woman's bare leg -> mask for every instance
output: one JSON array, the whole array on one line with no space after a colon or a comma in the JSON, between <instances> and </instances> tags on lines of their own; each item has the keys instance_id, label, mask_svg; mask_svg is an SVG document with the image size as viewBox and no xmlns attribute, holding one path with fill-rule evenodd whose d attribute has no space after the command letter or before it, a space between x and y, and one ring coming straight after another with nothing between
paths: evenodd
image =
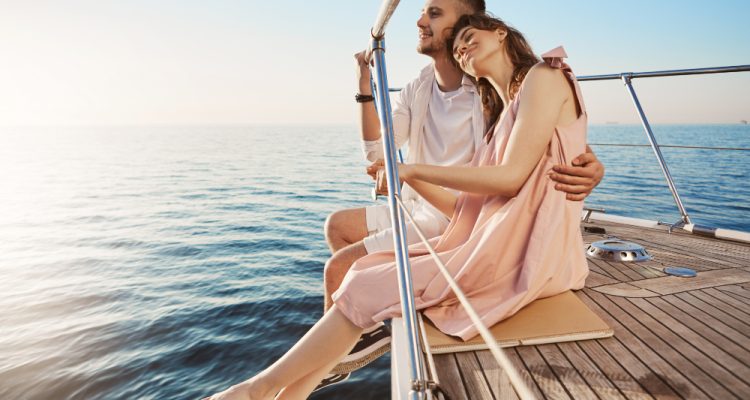
<instances>
[{"instance_id":1,"label":"woman's bare leg","mask_svg":"<svg viewBox=\"0 0 750 400\"><path fill-rule=\"evenodd\" d=\"M339 360L338 359L321 368L309 374L301 379L286 387L278 394L275 400L302 400L307 399L320 382L326 377L334 367L338 364Z\"/></svg>"},{"instance_id":2,"label":"woman's bare leg","mask_svg":"<svg viewBox=\"0 0 750 400\"><path fill-rule=\"evenodd\" d=\"M362 329L352 323L334 306L283 356L273 364L257 375L240 384L235 386L224 392L212 396L211 400L248 400L271 399L284 388L302 380L312 374L325 374L352 349L362 333ZM304 387L310 386L305 383Z\"/></svg>"}]
</instances>

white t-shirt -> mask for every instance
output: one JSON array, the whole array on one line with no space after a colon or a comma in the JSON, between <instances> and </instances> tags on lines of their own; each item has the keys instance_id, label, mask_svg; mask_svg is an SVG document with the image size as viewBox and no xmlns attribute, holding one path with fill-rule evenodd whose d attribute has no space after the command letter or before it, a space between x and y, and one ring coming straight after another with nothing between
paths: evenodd
<instances>
[{"instance_id":1,"label":"white t-shirt","mask_svg":"<svg viewBox=\"0 0 750 400\"><path fill-rule=\"evenodd\" d=\"M423 129L423 157L424 163L436 165L451 166L463 165L470 162L475 151L474 141L471 136L472 128L472 115L474 104L474 93L468 91L465 84L455 91L447 92L442 92L434 80L432 93Z\"/></svg>"}]
</instances>

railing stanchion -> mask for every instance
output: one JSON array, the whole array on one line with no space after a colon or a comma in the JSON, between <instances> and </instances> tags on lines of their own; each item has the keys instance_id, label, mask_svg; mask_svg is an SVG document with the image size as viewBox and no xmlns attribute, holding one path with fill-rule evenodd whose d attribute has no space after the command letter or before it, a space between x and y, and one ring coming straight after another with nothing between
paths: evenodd
<instances>
[{"instance_id":1,"label":"railing stanchion","mask_svg":"<svg viewBox=\"0 0 750 400\"><path fill-rule=\"evenodd\" d=\"M383 140L386 175L388 186L388 201L393 229L393 239L398 271L398 280L403 319L408 337L410 364L410 370L412 386L409 396L412 400L425 400L426 384L421 346L417 329L417 320L410 266L406 241L404 216L396 202L396 196L400 196L400 183L398 172L391 114L391 110L384 54L385 50L385 43L383 37L372 39L372 55L374 62L374 75L376 82L376 93L377 109L381 127L381 136Z\"/></svg>"},{"instance_id":2,"label":"railing stanchion","mask_svg":"<svg viewBox=\"0 0 750 400\"><path fill-rule=\"evenodd\" d=\"M689 225L692 223L688 214L680 198L673 180L652 130L633 87L631 80L631 74L622 74L621 78L628 90L632 100L638 113L646 134L660 166L681 215L681 220L684 225Z\"/></svg>"}]
</instances>

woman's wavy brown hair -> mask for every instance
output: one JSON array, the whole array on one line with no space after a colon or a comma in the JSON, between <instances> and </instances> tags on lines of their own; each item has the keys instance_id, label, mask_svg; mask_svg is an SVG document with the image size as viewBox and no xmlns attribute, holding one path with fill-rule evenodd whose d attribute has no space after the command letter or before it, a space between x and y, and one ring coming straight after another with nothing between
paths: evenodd
<instances>
[{"instance_id":1,"label":"woman's wavy brown hair","mask_svg":"<svg viewBox=\"0 0 750 400\"><path fill-rule=\"evenodd\" d=\"M525 37L517 30L498 18L493 17L485 13L478 13L471 15L462 15L454 26L452 33L446 42L451 59L458 65L453 55L453 45L457 34L464 28L468 26L478 29L489 31L503 30L507 32L503 47L507 53L513 66L513 73L509 89L511 98L515 97L523 80L531 67L541 61L533 52ZM488 142L491 138L494 130L493 128L505 106L500 97L486 78L475 79L471 77L479 92L482 103L487 129L484 136Z\"/></svg>"}]
</instances>

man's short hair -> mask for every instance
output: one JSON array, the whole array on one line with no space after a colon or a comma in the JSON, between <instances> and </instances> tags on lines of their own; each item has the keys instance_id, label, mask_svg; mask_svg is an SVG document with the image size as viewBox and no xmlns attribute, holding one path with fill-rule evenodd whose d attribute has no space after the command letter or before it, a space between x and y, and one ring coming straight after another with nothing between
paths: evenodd
<instances>
[{"instance_id":1,"label":"man's short hair","mask_svg":"<svg viewBox=\"0 0 750 400\"><path fill-rule=\"evenodd\" d=\"M484 0L458 0L458 1L463 12L463 14L471 14L482 13L486 12L486 5Z\"/></svg>"}]
</instances>

